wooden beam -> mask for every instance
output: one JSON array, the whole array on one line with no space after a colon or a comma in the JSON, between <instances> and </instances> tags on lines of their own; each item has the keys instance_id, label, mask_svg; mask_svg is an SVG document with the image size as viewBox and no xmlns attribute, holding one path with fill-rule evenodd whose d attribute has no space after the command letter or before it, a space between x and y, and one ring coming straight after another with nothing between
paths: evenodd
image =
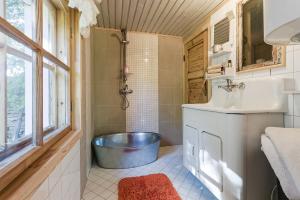
<instances>
[{"instance_id":1,"label":"wooden beam","mask_svg":"<svg viewBox=\"0 0 300 200\"><path fill-rule=\"evenodd\" d=\"M34 105L37 107L34 107L35 113L35 120L34 122L35 126L35 130L33 134L33 143L38 146L42 146L43 144L43 55L41 49L39 49L36 54L35 65L35 69L36 74L35 78L36 80ZM36 41L40 48L43 44L43 1L37 1L36 10L37 15L36 22Z\"/></svg>"},{"instance_id":2,"label":"wooden beam","mask_svg":"<svg viewBox=\"0 0 300 200\"><path fill-rule=\"evenodd\" d=\"M0 17L0 31L4 32L7 35L12 38L28 47L34 51L37 51L42 49L40 45L39 45L27 36L22 32L16 28L4 19L5 18Z\"/></svg>"},{"instance_id":3,"label":"wooden beam","mask_svg":"<svg viewBox=\"0 0 300 200\"><path fill-rule=\"evenodd\" d=\"M45 50L43 50L43 56L55 64L59 67L65 69L63 70L69 71L70 69L70 67L56 57L52 54Z\"/></svg>"}]
</instances>

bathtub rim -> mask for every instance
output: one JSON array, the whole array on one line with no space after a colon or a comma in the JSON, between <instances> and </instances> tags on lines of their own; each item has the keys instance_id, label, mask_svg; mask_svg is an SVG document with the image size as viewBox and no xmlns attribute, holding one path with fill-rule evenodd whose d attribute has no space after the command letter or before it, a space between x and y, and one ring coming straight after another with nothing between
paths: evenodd
<instances>
[{"instance_id":1,"label":"bathtub rim","mask_svg":"<svg viewBox=\"0 0 300 200\"><path fill-rule=\"evenodd\" d=\"M146 148L148 146L158 143L160 143L161 139L161 134L154 132L114 132L116 133L111 133L103 135L95 136L94 137L92 140L92 144L94 148L99 148L116 149L125 149L138 150ZM97 138L102 138L113 135L131 134L136 134L138 133L147 133L155 134L156 138L156 141L140 147L135 147L127 146L129 147L113 146L101 146L96 144L95 142Z\"/></svg>"}]
</instances>

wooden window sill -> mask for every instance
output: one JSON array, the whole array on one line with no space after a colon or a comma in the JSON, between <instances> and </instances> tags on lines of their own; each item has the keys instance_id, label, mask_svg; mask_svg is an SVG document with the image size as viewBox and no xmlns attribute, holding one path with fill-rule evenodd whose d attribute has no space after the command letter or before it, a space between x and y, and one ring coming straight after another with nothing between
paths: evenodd
<instances>
[{"instance_id":1,"label":"wooden window sill","mask_svg":"<svg viewBox=\"0 0 300 200\"><path fill-rule=\"evenodd\" d=\"M48 177L55 168L62 160L75 144L82 136L82 132L79 130L70 130L70 126L65 130L66 134L58 134L63 136L56 141L53 139L46 143L41 147L33 147L30 149L26 149L27 152L26 155L17 160L10 165L0 167L0 199L7 199L5 200L14 199L22 200L24 199L37 189L40 184ZM33 163L32 159L36 159ZM31 165L27 164L31 162Z\"/></svg>"}]
</instances>

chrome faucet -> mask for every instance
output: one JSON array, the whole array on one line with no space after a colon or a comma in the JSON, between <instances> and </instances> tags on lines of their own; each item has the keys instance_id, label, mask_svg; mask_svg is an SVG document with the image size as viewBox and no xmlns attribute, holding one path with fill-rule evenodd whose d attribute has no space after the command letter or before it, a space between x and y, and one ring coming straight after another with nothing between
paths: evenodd
<instances>
[{"instance_id":1,"label":"chrome faucet","mask_svg":"<svg viewBox=\"0 0 300 200\"><path fill-rule=\"evenodd\" d=\"M238 84L232 83L234 82L230 79L226 79L227 84L225 85L219 85L218 88L222 88L223 89L227 92L232 92L234 88L243 89L245 88L245 84L246 83L242 82Z\"/></svg>"}]
</instances>

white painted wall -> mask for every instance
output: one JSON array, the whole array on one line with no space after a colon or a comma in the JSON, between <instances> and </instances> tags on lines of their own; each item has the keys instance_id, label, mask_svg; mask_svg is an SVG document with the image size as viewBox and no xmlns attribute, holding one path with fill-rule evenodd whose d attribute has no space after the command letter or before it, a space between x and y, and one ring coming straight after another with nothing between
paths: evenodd
<instances>
[{"instance_id":1,"label":"white painted wall","mask_svg":"<svg viewBox=\"0 0 300 200\"><path fill-rule=\"evenodd\" d=\"M39 187L39 188L28 197L27 200L80 200L80 156L78 156L80 152L80 143L79 140L64 158L56 167L52 173L48 177Z\"/></svg>"}]
</instances>

